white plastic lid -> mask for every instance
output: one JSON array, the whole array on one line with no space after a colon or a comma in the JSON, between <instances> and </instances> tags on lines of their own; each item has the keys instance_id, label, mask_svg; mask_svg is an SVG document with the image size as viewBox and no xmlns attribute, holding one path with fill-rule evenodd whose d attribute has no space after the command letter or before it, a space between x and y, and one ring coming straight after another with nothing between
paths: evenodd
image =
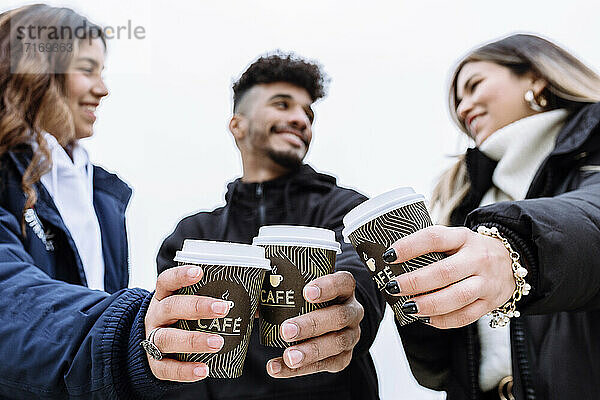
<instances>
[{"instance_id":1,"label":"white plastic lid","mask_svg":"<svg viewBox=\"0 0 600 400\"><path fill-rule=\"evenodd\" d=\"M397 189L387 192L366 201L362 203L353 209L343 218L344 228L342 232L345 241L349 243L349 235L364 224L393 210L401 207L421 201L425 201L424 196L415 192L411 187L402 187Z\"/></svg>"},{"instance_id":2,"label":"white plastic lid","mask_svg":"<svg viewBox=\"0 0 600 400\"><path fill-rule=\"evenodd\" d=\"M185 239L182 250L177 252L174 261L181 262L187 262L197 264L222 265L230 266L251 267L261 268L270 270L270 260L265 257L265 252L264 248L257 246L244 244L225 242Z\"/></svg>"},{"instance_id":3,"label":"white plastic lid","mask_svg":"<svg viewBox=\"0 0 600 400\"><path fill-rule=\"evenodd\" d=\"M331 230L322 228L303 226L281 225L272 225L260 227L258 236L253 239L253 245L274 245L297 246L319 248L335 251L337 254L341 253L341 247L335 238L335 232Z\"/></svg>"}]
</instances>

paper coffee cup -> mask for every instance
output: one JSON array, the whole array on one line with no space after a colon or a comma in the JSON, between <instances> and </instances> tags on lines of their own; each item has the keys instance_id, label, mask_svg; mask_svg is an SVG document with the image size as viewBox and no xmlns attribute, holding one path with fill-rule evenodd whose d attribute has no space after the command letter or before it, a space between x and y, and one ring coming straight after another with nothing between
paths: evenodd
<instances>
[{"instance_id":1,"label":"paper coffee cup","mask_svg":"<svg viewBox=\"0 0 600 400\"><path fill-rule=\"evenodd\" d=\"M288 319L330 305L326 303L313 304L304 300L303 289L306 284L319 277L332 273L334 270L336 254L340 253L340 245L335 239L335 232L327 229L302 226L275 225L261 227L258 236L254 238L253 244L264 247L266 256L271 260L271 270L266 275L260 294L260 338L261 344L273 347L285 348L295 343L284 341L280 334L281 324Z\"/></svg>"},{"instance_id":2,"label":"paper coffee cup","mask_svg":"<svg viewBox=\"0 0 600 400\"><path fill-rule=\"evenodd\" d=\"M342 232L345 241L352 243L361 259L369 271L374 281L393 311L400 326L415 321L416 317L405 314L401 311L401 306L410 296L391 296L384 290L386 284L394 277L427 265L446 257L441 253L431 253L423 255L403 263L389 265L382 258L382 254L397 240L414 232L432 225L431 219L426 206L424 196L416 193L409 187L404 187L383 194L366 201L353 209L343 218L344 228Z\"/></svg>"},{"instance_id":3,"label":"paper coffee cup","mask_svg":"<svg viewBox=\"0 0 600 400\"><path fill-rule=\"evenodd\" d=\"M184 241L183 249L177 252L174 260L180 265L197 265L203 268L204 275L198 283L178 290L178 294L207 296L228 301L230 305L229 313L224 318L193 320L180 320L174 325L181 329L221 335L224 339L224 345L218 353L179 353L175 356L181 361L204 362L209 366L209 377L220 378L235 378L241 376L249 342L255 314L258 306L258 297L265 273L270 270L270 263L263 248L256 246L224 242L215 242L189 239Z\"/></svg>"}]
</instances>

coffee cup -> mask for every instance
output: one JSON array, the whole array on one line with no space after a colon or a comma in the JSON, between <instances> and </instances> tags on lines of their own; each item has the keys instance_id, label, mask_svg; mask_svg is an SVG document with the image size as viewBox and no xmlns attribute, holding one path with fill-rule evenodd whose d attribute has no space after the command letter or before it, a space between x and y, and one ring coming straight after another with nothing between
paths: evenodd
<instances>
[{"instance_id":1,"label":"coffee cup","mask_svg":"<svg viewBox=\"0 0 600 400\"><path fill-rule=\"evenodd\" d=\"M197 283L179 290L177 294L206 296L220 299L229 302L229 313L223 318L192 320L180 320L174 325L181 329L221 335L225 343L218 353L177 353L176 358L181 361L204 362L209 366L209 377L220 378L235 378L241 376L256 312L258 305L258 299L265 273L270 270L270 262L265 256L265 251L262 247L235 243L194 240L184 240L183 250L177 252L174 260L180 265L197 265L203 269L203 278Z\"/></svg>"},{"instance_id":2,"label":"coffee cup","mask_svg":"<svg viewBox=\"0 0 600 400\"><path fill-rule=\"evenodd\" d=\"M404 325L417 320L414 316L402 313L401 306L410 296L391 296L384 290L386 283L396 276L411 271L442 259L446 256L441 253L429 253L399 264L388 264L383 260L382 255L394 242L403 237L432 225L431 219L425 203L424 196L417 194L411 187L403 187L383 194L366 201L354 208L343 218L344 228L342 232L345 241L352 243L361 259L370 273L375 283L394 312L399 325Z\"/></svg>"},{"instance_id":3,"label":"coffee cup","mask_svg":"<svg viewBox=\"0 0 600 400\"><path fill-rule=\"evenodd\" d=\"M281 325L285 320L328 306L330 303L308 303L303 296L303 289L306 284L319 277L332 273L334 270L336 254L340 253L340 245L335 238L335 232L327 229L303 226L278 225L260 227L258 236L254 238L253 244L265 248L265 254L271 261L271 269L266 276L260 294L260 341L263 345L281 348L286 348L296 342L285 342L280 333Z\"/></svg>"}]
</instances>

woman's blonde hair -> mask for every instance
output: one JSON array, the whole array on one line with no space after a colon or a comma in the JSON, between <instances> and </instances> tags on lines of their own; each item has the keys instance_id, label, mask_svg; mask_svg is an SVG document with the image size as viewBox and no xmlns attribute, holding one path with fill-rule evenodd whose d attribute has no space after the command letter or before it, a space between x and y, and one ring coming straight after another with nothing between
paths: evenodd
<instances>
[{"instance_id":1,"label":"woman's blonde hair","mask_svg":"<svg viewBox=\"0 0 600 400\"><path fill-rule=\"evenodd\" d=\"M89 22L86 18L67 8L52 7L42 4L35 4L0 13L0 159L9 151L17 151L35 148L32 159L23 175L21 185L26 197L23 213L34 206L37 200L37 193L34 186L51 167L51 155L43 135L44 131L52 133L63 147L75 140L75 131L73 119L67 100L65 73L74 57L81 40L93 38L100 38L106 46L101 28ZM25 229L24 220L22 217L21 226L24 235Z\"/></svg>"},{"instance_id":2,"label":"woman's blonde hair","mask_svg":"<svg viewBox=\"0 0 600 400\"><path fill-rule=\"evenodd\" d=\"M449 108L452 119L464 133L468 135L468 131L457 113L457 78L463 66L469 62L482 61L492 62L506 67L519 77L529 72L547 81L547 85L541 94L547 101L546 111L561 108L574 112L586 104L600 101L600 76L568 52L551 42L538 36L529 34L515 34L484 45L470 52L458 63L451 77L449 92ZM469 190L470 186L464 155L460 155L455 164L442 174L432 194L431 206L438 218L438 223L449 225L452 212L461 202Z\"/></svg>"}]
</instances>

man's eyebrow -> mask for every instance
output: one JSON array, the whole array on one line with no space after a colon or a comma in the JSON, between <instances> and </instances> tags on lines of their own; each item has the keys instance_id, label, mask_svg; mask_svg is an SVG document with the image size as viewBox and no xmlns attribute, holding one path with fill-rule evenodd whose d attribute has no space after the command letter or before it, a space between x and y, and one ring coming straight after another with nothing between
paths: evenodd
<instances>
[{"instance_id":1,"label":"man's eyebrow","mask_svg":"<svg viewBox=\"0 0 600 400\"><path fill-rule=\"evenodd\" d=\"M273 100L277 98L293 99L294 98L290 95L286 94L276 94L269 98L269 101Z\"/></svg>"},{"instance_id":2,"label":"man's eyebrow","mask_svg":"<svg viewBox=\"0 0 600 400\"><path fill-rule=\"evenodd\" d=\"M288 94L275 94L269 98L269 102L276 99L286 99L293 100L293 96L292 96ZM314 118L314 112L311 107L309 103L308 105L302 106L302 107L307 115L311 121L311 123Z\"/></svg>"}]
</instances>

